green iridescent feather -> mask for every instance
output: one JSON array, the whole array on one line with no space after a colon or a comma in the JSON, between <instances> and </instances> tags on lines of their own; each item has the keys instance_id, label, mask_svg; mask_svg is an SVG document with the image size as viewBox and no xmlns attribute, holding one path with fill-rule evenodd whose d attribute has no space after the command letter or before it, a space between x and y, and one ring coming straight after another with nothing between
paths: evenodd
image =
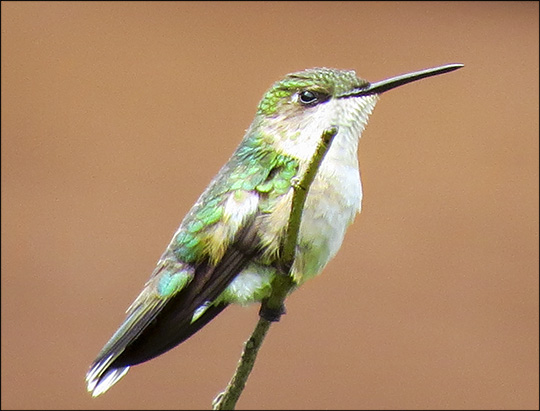
<instances>
[{"instance_id":1,"label":"green iridescent feather","mask_svg":"<svg viewBox=\"0 0 540 411\"><path fill-rule=\"evenodd\" d=\"M260 196L259 212L269 213L274 200L287 192L291 187L291 179L296 175L298 168L298 162L290 157L279 154L269 145L265 134L256 134L251 136L236 151L218 179L214 180L187 216L174 240L174 254L181 261L188 263L196 263L208 257L205 253L206 237L212 234L207 234L214 225L222 221L225 201L232 192L255 192Z\"/></svg>"}]
</instances>

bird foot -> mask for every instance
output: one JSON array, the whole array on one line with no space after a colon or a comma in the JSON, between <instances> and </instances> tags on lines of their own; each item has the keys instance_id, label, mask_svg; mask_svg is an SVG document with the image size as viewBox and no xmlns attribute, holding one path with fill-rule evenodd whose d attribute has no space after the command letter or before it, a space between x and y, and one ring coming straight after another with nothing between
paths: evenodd
<instances>
[{"instance_id":1,"label":"bird foot","mask_svg":"<svg viewBox=\"0 0 540 411\"><path fill-rule=\"evenodd\" d=\"M272 322L278 322L283 314L287 313L286 312L285 306L283 304L278 308L276 309L267 307L266 304L262 304L259 313L260 317L261 317L266 320Z\"/></svg>"}]
</instances>

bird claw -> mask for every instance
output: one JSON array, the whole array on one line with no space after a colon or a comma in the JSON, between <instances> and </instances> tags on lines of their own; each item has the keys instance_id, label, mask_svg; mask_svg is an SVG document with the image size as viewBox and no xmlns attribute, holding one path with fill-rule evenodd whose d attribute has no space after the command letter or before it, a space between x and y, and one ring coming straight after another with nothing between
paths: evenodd
<instances>
[{"instance_id":1,"label":"bird claw","mask_svg":"<svg viewBox=\"0 0 540 411\"><path fill-rule=\"evenodd\" d=\"M266 320L270 322L278 322L280 319L282 315L286 313L285 305L283 304L278 308L276 309L267 307L266 304L262 304L259 312L259 316Z\"/></svg>"}]
</instances>

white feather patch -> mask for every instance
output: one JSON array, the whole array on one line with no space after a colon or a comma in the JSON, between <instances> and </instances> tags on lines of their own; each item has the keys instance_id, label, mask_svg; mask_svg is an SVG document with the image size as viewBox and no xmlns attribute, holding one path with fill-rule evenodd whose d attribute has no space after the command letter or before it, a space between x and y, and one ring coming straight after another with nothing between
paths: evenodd
<instances>
[{"instance_id":1,"label":"white feather patch","mask_svg":"<svg viewBox=\"0 0 540 411\"><path fill-rule=\"evenodd\" d=\"M92 397L97 397L105 392L128 372L130 367L123 367L110 370L102 377L102 373L110 364L113 360L113 354L94 366L88 373L86 378L87 384L87 390L92 393Z\"/></svg>"},{"instance_id":2,"label":"white feather patch","mask_svg":"<svg viewBox=\"0 0 540 411\"><path fill-rule=\"evenodd\" d=\"M245 191L237 191L230 194L224 206L223 221L231 227L231 231L236 232L242 225L245 221L246 218L256 212L258 204L259 198L256 193Z\"/></svg>"}]
</instances>

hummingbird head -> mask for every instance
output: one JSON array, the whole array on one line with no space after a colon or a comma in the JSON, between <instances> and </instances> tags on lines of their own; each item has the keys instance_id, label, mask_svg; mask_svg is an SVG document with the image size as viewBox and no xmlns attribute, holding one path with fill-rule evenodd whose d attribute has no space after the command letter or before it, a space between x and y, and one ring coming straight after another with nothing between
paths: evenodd
<instances>
[{"instance_id":1,"label":"hummingbird head","mask_svg":"<svg viewBox=\"0 0 540 411\"><path fill-rule=\"evenodd\" d=\"M289 74L272 86L263 97L259 104L256 119L253 125L265 134L278 137L278 143L286 152L301 157L310 158L313 151L306 148L315 148L322 132L328 127L337 126L339 131L333 144L348 148L356 153L357 143L380 94L399 86L427 77L455 70L464 65L458 64L450 64L397 76L383 81L372 83L358 77L354 71L325 68L315 68Z\"/></svg>"},{"instance_id":2,"label":"hummingbird head","mask_svg":"<svg viewBox=\"0 0 540 411\"><path fill-rule=\"evenodd\" d=\"M372 95L378 95L384 92L408 83L424 78L452 71L462 67L462 64L452 64L409 73L394 77L375 83L370 83L366 80L357 77L355 72L351 70L341 70L325 68L315 68L289 74L283 79L275 83L267 92L259 104L258 113L268 116L289 111L294 112L304 111L309 108L327 102L332 99L342 99L366 97Z\"/></svg>"},{"instance_id":3,"label":"hummingbird head","mask_svg":"<svg viewBox=\"0 0 540 411\"><path fill-rule=\"evenodd\" d=\"M266 136L272 136L272 140L277 149L296 158L307 160L311 157L324 130L331 126L338 126L338 134L334 140L333 147L340 146L353 153L355 159L358 141L378 98L375 94L355 98L349 93L368 87L370 83L356 76L354 71L325 68L315 68L289 74L272 86L263 97L259 104L256 118L252 126Z\"/></svg>"}]
</instances>

